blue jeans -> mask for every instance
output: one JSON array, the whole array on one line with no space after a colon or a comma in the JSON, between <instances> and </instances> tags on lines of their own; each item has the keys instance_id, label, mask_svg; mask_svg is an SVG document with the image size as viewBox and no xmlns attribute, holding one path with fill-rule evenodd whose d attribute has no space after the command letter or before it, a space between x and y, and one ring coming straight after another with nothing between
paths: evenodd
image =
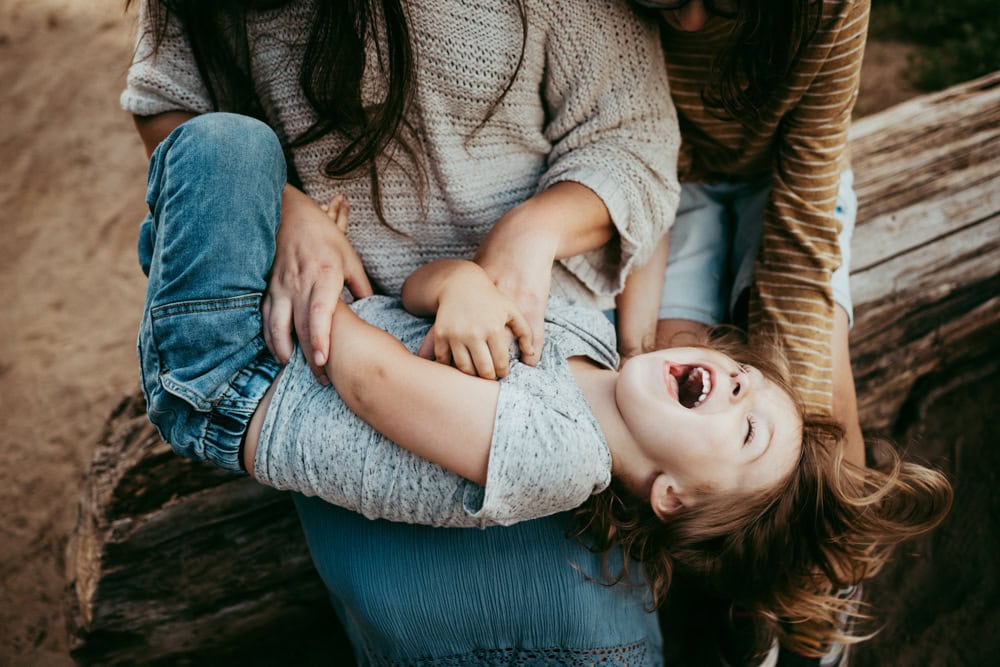
<instances>
[{"instance_id":1,"label":"blue jeans","mask_svg":"<svg viewBox=\"0 0 1000 667\"><path fill-rule=\"evenodd\" d=\"M767 180L749 183L729 182L707 184L683 183L676 221L670 231L669 257L661 299L660 319L688 319L712 326L727 320L740 297L750 286L763 226L763 212L770 195L770 186ZM850 247L857 210L857 202L853 187L853 173L848 169L841 174L834 216L841 225L839 240L842 261L840 267L833 272L830 283L834 301L842 307L853 322L852 302L849 289Z\"/></svg>"},{"instance_id":2,"label":"blue jeans","mask_svg":"<svg viewBox=\"0 0 1000 667\"><path fill-rule=\"evenodd\" d=\"M251 416L280 368L263 341L260 302L273 258L286 174L283 154L275 133L263 123L244 116L219 113L199 116L179 126L158 146L150 160L147 193L148 214L141 226L138 253L148 284L138 343L141 377L149 419L178 454L197 460L206 460L232 472L241 472L240 447Z\"/></svg>"}]
</instances>

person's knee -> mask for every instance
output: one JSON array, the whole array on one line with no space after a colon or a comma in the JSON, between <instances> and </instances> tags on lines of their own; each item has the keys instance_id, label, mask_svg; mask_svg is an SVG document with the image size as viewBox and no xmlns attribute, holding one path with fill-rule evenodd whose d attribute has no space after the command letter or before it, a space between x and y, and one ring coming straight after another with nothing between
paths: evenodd
<instances>
[{"instance_id":1,"label":"person's knee","mask_svg":"<svg viewBox=\"0 0 1000 667\"><path fill-rule=\"evenodd\" d=\"M208 174L215 173L231 176L243 172L258 174L284 173L285 161L282 148L275 132L266 124L252 117L223 112L198 115L184 123L174 130L177 135L171 145L171 152L181 149L187 159L196 159L201 170Z\"/></svg>"}]
</instances>

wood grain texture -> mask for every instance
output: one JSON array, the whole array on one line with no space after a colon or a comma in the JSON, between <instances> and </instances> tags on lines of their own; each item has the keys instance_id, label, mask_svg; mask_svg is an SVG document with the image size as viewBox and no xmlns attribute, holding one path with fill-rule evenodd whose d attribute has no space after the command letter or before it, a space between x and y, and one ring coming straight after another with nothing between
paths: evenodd
<instances>
[{"instance_id":1,"label":"wood grain texture","mask_svg":"<svg viewBox=\"0 0 1000 667\"><path fill-rule=\"evenodd\" d=\"M290 497L242 478L174 456L145 418L143 397L138 393L123 400L110 419L97 449L81 498L78 522L69 550L73 580L68 588L73 657L82 664L175 663L198 655L199 663L211 654L229 655L250 638L282 626L291 637L303 632L301 646L309 643L305 633L323 633L319 620L331 626L332 616L323 586L313 568Z\"/></svg>"},{"instance_id":2,"label":"wood grain texture","mask_svg":"<svg viewBox=\"0 0 1000 667\"><path fill-rule=\"evenodd\" d=\"M82 494L78 524L69 552L70 576L68 591L74 657L83 664L177 663L230 653L249 636L281 629L289 646L304 645L332 621L321 582L313 570L289 496L173 456L146 420L139 394L126 398L107 422ZM908 102L857 122L850 135L860 212L853 245L852 287L856 304L852 351L863 425L869 433L902 434L921 418L935 397L997 371L1000 346L1000 73Z\"/></svg>"},{"instance_id":3,"label":"wood grain texture","mask_svg":"<svg viewBox=\"0 0 1000 667\"><path fill-rule=\"evenodd\" d=\"M954 383L983 364L991 365L1000 345L1000 72L911 101L858 121L851 129L852 160L859 203L859 215L852 248L852 290L855 306L855 325L852 335L852 355L862 423L866 431L897 436L904 432L915 413L913 407L930 399L929 388L941 382Z\"/></svg>"}]
</instances>

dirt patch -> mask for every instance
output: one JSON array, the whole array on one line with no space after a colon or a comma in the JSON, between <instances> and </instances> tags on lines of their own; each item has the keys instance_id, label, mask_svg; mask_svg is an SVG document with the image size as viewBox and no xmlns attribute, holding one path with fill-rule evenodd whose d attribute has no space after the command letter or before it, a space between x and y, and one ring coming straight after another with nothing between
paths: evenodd
<instances>
[{"instance_id":1,"label":"dirt patch","mask_svg":"<svg viewBox=\"0 0 1000 667\"><path fill-rule=\"evenodd\" d=\"M6 1L0 4L0 133L0 203L4 241L0 246L0 437L0 503L5 521L0 522L0 664L69 665L62 608L65 540L73 525L79 484L101 425L118 399L137 385L134 340L144 281L133 257L137 225L143 212L145 158L129 119L116 105L134 37L130 19L123 18L118 0L89 3L48 0Z\"/></svg>"},{"instance_id":2,"label":"dirt patch","mask_svg":"<svg viewBox=\"0 0 1000 667\"><path fill-rule=\"evenodd\" d=\"M866 48L862 69L861 85L854 115L858 117L875 113L904 101L918 94L906 80L905 73L908 61L915 48L909 44L893 41L869 41Z\"/></svg>"}]
</instances>

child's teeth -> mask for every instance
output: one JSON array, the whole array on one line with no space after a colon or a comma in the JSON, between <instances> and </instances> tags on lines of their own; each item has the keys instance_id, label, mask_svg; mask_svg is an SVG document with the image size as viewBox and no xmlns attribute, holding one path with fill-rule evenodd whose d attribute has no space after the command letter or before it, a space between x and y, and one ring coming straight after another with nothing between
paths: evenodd
<instances>
[{"instance_id":1,"label":"child's teeth","mask_svg":"<svg viewBox=\"0 0 1000 667\"><path fill-rule=\"evenodd\" d=\"M702 368L697 368L698 371L701 377L702 385L702 391L698 398L692 407L698 407L707 397L711 390L711 384L710 375Z\"/></svg>"}]
</instances>

